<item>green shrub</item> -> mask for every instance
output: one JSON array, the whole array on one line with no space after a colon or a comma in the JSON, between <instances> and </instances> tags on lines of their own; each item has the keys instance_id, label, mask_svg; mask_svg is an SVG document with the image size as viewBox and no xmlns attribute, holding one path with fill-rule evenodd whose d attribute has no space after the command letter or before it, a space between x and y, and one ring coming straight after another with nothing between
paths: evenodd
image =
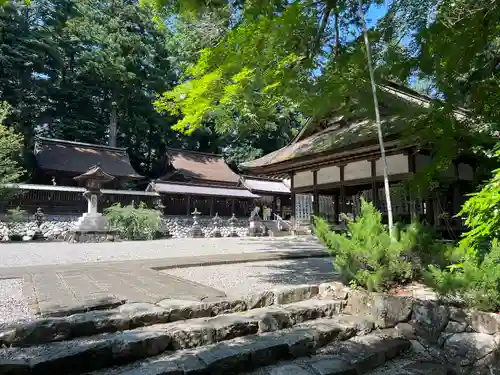
<instances>
[{"instance_id":1,"label":"green shrub","mask_svg":"<svg viewBox=\"0 0 500 375\"><path fill-rule=\"evenodd\" d=\"M440 295L461 300L469 307L485 311L499 312L500 308L500 245L497 240L493 240L491 246L482 259L474 254L468 254L464 256L462 263L457 264L444 268L439 268L434 266L430 266L426 279L427 283L435 289Z\"/></svg>"},{"instance_id":2,"label":"green shrub","mask_svg":"<svg viewBox=\"0 0 500 375\"><path fill-rule=\"evenodd\" d=\"M402 229L398 224L394 229L394 234L391 239L388 231L382 222L382 215L372 204L362 201L361 212L356 219L348 223L348 234L341 234L328 231L320 220L316 226L318 236L335 256L334 265L344 282L365 288L371 291L382 291L387 290L397 285L406 283L421 277L428 264L451 264L447 258L453 251L451 246L437 242L433 232L425 225L415 222Z\"/></svg>"},{"instance_id":3,"label":"green shrub","mask_svg":"<svg viewBox=\"0 0 500 375\"><path fill-rule=\"evenodd\" d=\"M332 254L336 253L336 247L337 243L336 240L335 233L331 231L329 223L321 217L314 217L314 225L313 230L314 234L318 239L322 243L329 249Z\"/></svg>"},{"instance_id":4,"label":"green shrub","mask_svg":"<svg viewBox=\"0 0 500 375\"><path fill-rule=\"evenodd\" d=\"M127 240L149 240L157 238L161 225L160 213L156 210L147 208L145 204L141 202L138 208L135 208L133 204L123 207L118 203L104 210L104 214L108 219L112 228L118 231L121 238Z\"/></svg>"},{"instance_id":5,"label":"green shrub","mask_svg":"<svg viewBox=\"0 0 500 375\"><path fill-rule=\"evenodd\" d=\"M14 224L22 222L26 220L28 216L27 211L24 210L19 207L16 208L8 210L6 219L9 224Z\"/></svg>"}]
</instances>

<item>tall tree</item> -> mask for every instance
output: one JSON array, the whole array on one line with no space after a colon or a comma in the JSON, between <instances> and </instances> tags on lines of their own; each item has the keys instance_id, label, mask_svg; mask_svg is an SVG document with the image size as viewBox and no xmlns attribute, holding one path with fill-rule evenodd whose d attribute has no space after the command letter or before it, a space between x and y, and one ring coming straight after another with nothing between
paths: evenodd
<instances>
[{"instance_id":1,"label":"tall tree","mask_svg":"<svg viewBox=\"0 0 500 375\"><path fill-rule=\"evenodd\" d=\"M23 143L22 135L16 134L13 130L6 127L3 123L11 107L5 102L0 102L0 198L4 198L10 190L4 186L4 184L17 182L24 170L19 166Z\"/></svg>"}]
</instances>

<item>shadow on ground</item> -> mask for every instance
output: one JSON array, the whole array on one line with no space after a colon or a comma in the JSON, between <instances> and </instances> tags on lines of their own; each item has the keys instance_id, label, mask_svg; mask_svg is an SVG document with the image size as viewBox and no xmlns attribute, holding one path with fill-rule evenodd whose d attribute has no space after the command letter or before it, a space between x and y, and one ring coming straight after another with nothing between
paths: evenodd
<instances>
[{"instance_id":1,"label":"shadow on ground","mask_svg":"<svg viewBox=\"0 0 500 375\"><path fill-rule=\"evenodd\" d=\"M312 284L336 280L340 278L334 269L331 258L327 257L323 258L290 259L285 262L275 263L271 263L263 262L263 265L257 264L251 266L257 270L261 267L268 271L261 274L257 272L255 276L256 281L267 282L273 284L288 284L293 285L308 284Z\"/></svg>"}]
</instances>

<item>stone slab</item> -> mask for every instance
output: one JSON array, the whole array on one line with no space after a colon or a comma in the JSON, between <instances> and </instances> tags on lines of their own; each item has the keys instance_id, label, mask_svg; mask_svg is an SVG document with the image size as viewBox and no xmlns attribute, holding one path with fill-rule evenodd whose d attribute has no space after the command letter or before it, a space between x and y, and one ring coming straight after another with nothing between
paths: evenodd
<instances>
[{"instance_id":1,"label":"stone slab","mask_svg":"<svg viewBox=\"0 0 500 375\"><path fill-rule=\"evenodd\" d=\"M95 335L107 332L114 332L154 325L163 329L169 329L172 336L172 342L175 349L198 346L192 343L210 343L259 332L269 332L291 327L297 323L321 317L331 317L334 313L332 308L338 301L322 300L312 300L281 306L270 306L241 313L239 304L231 304L227 301L207 303L173 300L169 305L164 300L157 305L149 303L128 303L107 311L91 311L61 318L47 318L28 323L11 326L0 330L0 345L23 347ZM365 332L365 330L356 328L353 322L360 318L352 316L346 318L336 317L335 324ZM320 332L323 328L327 332L331 331L332 321L316 321L311 323ZM180 321L179 324L163 327L158 324ZM220 309L221 304L227 305L227 310ZM347 323L341 321L347 319Z\"/></svg>"},{"instance_id":2,"label":"stone slab","mask_svg":"<svg viewBox=\"0 0 500 375\"><path fill-rule=\"evenodd\" d=\"M249 334L256 331L252 321L244 316L239 323L236 316L221 315L226 321L215 318L210 319L202 318L165 324L161 324L113 333L29 347L13 347L0 351L0 373L5 373L14 364L23 365L24 371L33 375L52 373L82 373L128 363L162 354L168 350L200 348L189 352L197 356L212 373L232 373L243 370L251 366L252 352L267 348L275 357L267 357L270 362L296 356L298 347L307 348L307 352L312 353L322 343L313 339L317 336L315 323L322 325L320 332L324 333L325 323L330 325L330 331L335 332L345 329L344 339L354 336L357 332L345 326L340 326L334 318L314 321L306 327L299 326L273 334L266 334L262 336ZM239 336L246 336L246 340L241 340ZM254 345L258 340L260 345ZM263 362L262 356L259 362Z\"/></svg>"},{"instance_id":3,"label":"stone slab","mask_svg":"<svg viewBox=\"0 0 500 375\"><path fill-rule=\"evenodd\" d=\"M142 267L129 267L125 268L113 266L89 265L78 270L59 271L55 270L23 275L24 285L23 291L33 312L42 316L63 316L91 310L113 308L125 302L147 302L154 303L161 299L170 298L188 300L220 299L226 296L224 292L173 276Z\"/></svg>"}]
</instances>

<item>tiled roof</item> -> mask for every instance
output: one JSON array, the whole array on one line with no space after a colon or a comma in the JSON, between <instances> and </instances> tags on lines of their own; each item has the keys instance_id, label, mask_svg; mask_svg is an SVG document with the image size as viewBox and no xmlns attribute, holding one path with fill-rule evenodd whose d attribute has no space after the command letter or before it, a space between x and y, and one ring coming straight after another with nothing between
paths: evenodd
<instances>
[{"instance_id":1,"label":"tiled roof","mask_svg":"<svg viewBox=\"0 0 500 375\"><path fill-rule=\"evenodd\" d=\"M80 174L87 172L92 167L98 165L105 172L116 177L124 177L136 179L142 178L135 171L131 165L126 149L101 145L90 144L49 138L39 137L36 142L35 149L35 154L38 167L42 169Z\"/></svg>"},{"instance_id":2,"label":"tiled roof","mask_svg":"<svg viewBox=\"0 0 500 375\"><path fill-rule=\"evenodd\" d=\"M337 124L333 125L322 131L300 141L289 145L255 160L240 164L242 168L249 169L278 163L297 158L332 150L333 151L349 145L367 141L376 141L377 137L377 129L374 121L370 120L354 121L346 126L341 126ZM390 135L396 133L399 128L396 116L383 120L384 135Z\"/></svg>"},{"instance_id":3,"label":"tiled roof","mask_svg":"<svg viewBox=\"0 0 500 375\"><path fill-rule=\"evenodd\" d=\"M310 118L299 133L289 145L253 161L246 162L239 165L243 169L250 169L272 165L289 160L305 156L321 153L329 150L334 151L364 142L376 142L377 136L375 121L366 119L362 120L350 120L337 116L334 113L326 119L317 120ZM400 134L406 122L394 114L401 113L405 116L412 114L414 109L420 110L429 108L433 99L394 82L389 82L379 85L380 93L380 105L382 110L386 107L383 126L384 137ZM453 110L454 117L459 120L464 119L467 115L467 111L461 108ZM326 128L316 133L312 133L317 129L318 122L326 123ZM387 101L386 106L383 101ZM398 110L394 110L397 106Z\"/></svg>"},{"instance_id":4,"label":"tiled roof","mask_svg":"<svg viewBox=\"0 0 500 375\"><path fill-rule=\"evenodd\" d=\"M227 183L232 183L237 184L239 180L239 176L231 170L229 166L225 162L221 155L169 148L167 151L167 155L170 163L177 172L189 179L216 181Z\"/></svg>"},{"instance_id":5,"label":"tiled roof","mask_svg":"<svg viewBox=\"0 0 500 375\"><path fill-rule=\"evenodd\" d=\"M216 186L201 185L170 182L156 182L151 184L148 190L152 190L159 193L169 194L184 194L210 196L218 196L242 198L259 198L259 196L252 193L246 189L237 187L231 188Z\"/></svg>"},{"instance_id":6,"label":"tiled roof","mask_svg":"<svg viewBox=\"0 0 500 375\"><path fill-rule=\"evenodd\" d=\"M242 176L241 179L242 184L249 190L253 192L266 192L273 193L290 194L290 189L282 180L276 179L268 179L256 177Z\"/></svg>"}]
</instances>

